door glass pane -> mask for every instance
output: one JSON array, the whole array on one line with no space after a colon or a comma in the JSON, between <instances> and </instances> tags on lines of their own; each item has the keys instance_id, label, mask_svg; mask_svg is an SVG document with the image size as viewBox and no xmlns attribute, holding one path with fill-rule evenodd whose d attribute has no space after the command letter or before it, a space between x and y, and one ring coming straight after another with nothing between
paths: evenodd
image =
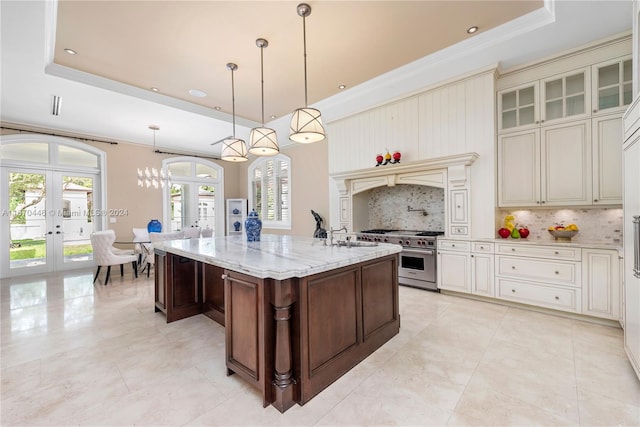
<instances>
[{"instance_id":1,"label":"door glass pane","mask_svg":"<svg viewBox=\"0 0 640 427\"><path fill-rule=\"evenodd\" d=\"M5 144L3 143L0 147L0 159L13 160L19 160L32 162L47 163L49 162L49 144L45 143L21 143Z\"/></svg>"},{"instance_id":2,"label":"door glass pane","mask_svg":"<svg viewBox=\"0 0 640 427\"><path fill-rule=\"evenodd\" d=\"M623 90L623 97L624 97L623 101L623 105L627 105L631 104L632 98L632 85L633 84L629 83L624 85Z\"/></svg>"},{"instance_id":3,"label":"door glass pane","mask_svg":"<svg viewBox=\"0 0 640 427\"><path fill-rule=\"evenodd\" d=\"M98 156L83 150L63 145L58 145L58 163L66 165L90 167L98 167Z\"/></svg>"},{"instance_id":4,"label":"door glass pane","mask_svg":"<svg viewBox=\"0 0 640 427\"><path fill-rule=\"evenodd\" d=\"M207 165L196 163L196 176L200 178L218 179L217 173L217 171L213 168Z\"/></svg>"},{"instance_id":5,"label":"door glass pane","mask_svg":"<svg viewBox=\"0 0 640 427\"><path fill-rule=\"evenodd\" d=\"M64 263L93 260L93 253L89 235L94 231L95 220L91 215L93 211L94 180L90 177L70 176L62 176L62 215L56 217L55 231L56 235L62 228L63 238L63 254Z\"/></svg>"},{"instance_id":6,"label":"door glass pane","mask_svg":"<svg viewBox=\"0 0 640 427\"><path fill-rule=\"evenodd\" d=\"M10 257L10 268L21 268L46 264L46 243L45 239L47 207L46 200L46 179L44 174L12 172L9 175Z\"/></svg>"},{"instance_id":7,"label":"door glass pane","mask_svg":"<svg viewBox=\"0 0 640 427\"><path fill-rule=\"evenodd\" d=\"M568 96L576 94L584 93L584 72L576 75L570 76L566 78L566 95Z\"/></svg>"},{"instance_id":8,"label":"door glass pane","mask_svg":"<svg viewBox=\"0 0 640 427\"><path fill-rule=\"evenodd\" d=\"M177 162L175 163L170 163L168 166L169 171L174 178L177 176L192 177L191 167L192 163L190 162Z\"/></svg>"},{"instance_id":9,"label":"door glass pane","mask_svg":"<svg viewBox=\"0 0 640 427\"><path fill-rule=\"evenodd\" d=\"M603 67L598 70L598 87L601 88L612 85L617 85L619 82L619 64L617 63L607 66Z\"/></svg>"},{"instance_id":10,"label":"door glass pane","mask_svg":"<svg viewBox=\"0 0 640 427\"><path fill-rule=\"evenodd\" d=\"M632 61L628 60L623 62L623 82L630 82L632 79Z\"/></svg>"},{"instance_id":11,"label":"door glass pane","mask_svg":"<svg viewBox=\"0 0 640 427\"><path fill-rule=\"evenodd\" d=\"M546 119L549 120L555 119L563 117L562 106L562 99L552 101L546 103Z\"/></svg>"},{"instance_id":12,"label":"door glass pane","mask_svg":"<svg viewBox=\"0 0 640 427\"><path fill-rule=\"evenodd\" d=\"M584 95L575 95L577 96L568 97L566 101L566 115L569 116L585 113L585 108Z\"/></svg>"},{"instance_id":13,"label":"door glass pane","mask_svg":"<svg viewBox=\"0 0 640 427\"><path fill-rule=\"evenodd\" d=\"M188 199L188 194L189 184L177 184L173 183L171 188L170 215L171 222L170 227L170 231L177 231L182 229L187 226L187 215L189 207Z\"/></svg>"},{"instance_id":14,"label":"door glass pane","mask_svg":"<svg viewBox=\"0 0 640 427\"><path fill-rule=\"evenodd\" d=\"M502 108L503 112L505 110L512 109L516 108L516 93L514 90L513 92L509 92L502 95Z\"/></svg>"},{"instance_id":15,"label":"door glass pane","mask_svg":"<svg viewBox=\"0 0 640 427\"><path fill-rule=\"evenodd\" d=\"M546 100L550 100L562 97L562 79L546 82L545 87L545 94Z\"/></svg>"},{"instance_id":16,"label":"door glass pane","mask_svg":"<svg viewBox=\"0 0 640 427\"><path fill-rule=\"evenodd\" d=\"M619 86L616 86L605 89L599 91L599 109L603 109L617 107L620 105L619 100Z\"/></svg>"},{"instance_id":17,"label":"door glass pane","mask_svg":"<svg viewBox=\"0 0 640 427\"><path fill-rule=\"evenodd\" d=\"M527 87L529 88L521 89L519 92L519 106L531 105L534 104L534 87Z\"/></svg>"},{"instance_id":18,"label":"door glass pane","mask_svg":"<svg viewBox=\"0 0 640 427\"><path fill-rule=\"evenodd\" d=\"M215 190L213 186L203 185L199 185L198 196L198 225L203 229L209 227L215 232Z\"/></svg>"},{"instance_id":19,"label":"door glass pane","mask_svg":"<svg viewBox=\"0 0 640 427\"><path fill-rule=\"evenodd\" d=\"M517 126L517 120L516 113L515 109L510 111L502 113L502 128L505 129Z\"/></svg>"},{"instance_id":20,"label":"door glass pane","mask_svg":"<svg viewBox=\"0 0 640 427\"><path fill-rule=\"evenodd\" d=\"M520 120L519 125L523 125L530 124L534 123L535 119L534 112L534 106L530 106L525 108L521 108L519 111L519 118Z\"/></svg>"}]
</instances>

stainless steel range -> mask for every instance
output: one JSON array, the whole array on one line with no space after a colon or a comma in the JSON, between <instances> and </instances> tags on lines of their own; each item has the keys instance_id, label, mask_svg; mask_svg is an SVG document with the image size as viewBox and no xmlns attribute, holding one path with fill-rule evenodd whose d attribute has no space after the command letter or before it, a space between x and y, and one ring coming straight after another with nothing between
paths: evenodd
<instances>
[{"instance_id":1,"label":"stainless steel range","mask_svg":"<svg viewBox=\"0 0 640 427\"><path fill-rule=\"evenodd\" d=\"M389 230L385 229L373 229L356 233L357 240L399 244L403 246L403 250L400 254L400 261L398 270L399 284L411 286L434 291L438 291L437 281L436 250L436 237L444 234L444 232L438 231Z\"/></svg>"}]
</instances>

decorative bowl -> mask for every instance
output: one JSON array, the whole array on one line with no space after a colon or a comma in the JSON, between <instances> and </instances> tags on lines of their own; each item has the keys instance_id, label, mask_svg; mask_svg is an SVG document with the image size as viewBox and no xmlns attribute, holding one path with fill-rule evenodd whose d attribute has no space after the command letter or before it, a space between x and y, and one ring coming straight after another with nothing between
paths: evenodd
<instances>
[{"instance_id":1,"label":"decorative bowl","mask_svg":"<svg viewBox=\"0 0 640 427\"><path fill-rule=\"evenodd\" d=\"M579 233L579 231L577 230L548 230L551 235L557 240L564 241L570 241L572 237L573 237Z\"/></svg>"}]
</instances>

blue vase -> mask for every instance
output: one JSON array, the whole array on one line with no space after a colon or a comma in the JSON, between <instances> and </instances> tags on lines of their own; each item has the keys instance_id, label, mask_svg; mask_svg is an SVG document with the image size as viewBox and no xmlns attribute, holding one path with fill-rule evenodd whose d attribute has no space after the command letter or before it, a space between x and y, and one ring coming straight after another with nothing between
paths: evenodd
<instances>
[{"instance_id":1,"label":"blue vase","mask_svg":"<svg viewBox=\"0 0 640 427\"><path fill-rule=\"evenodd\" d=\"M258 214L254 209L249 214L245 221L245 229L247 237L247 241L250 242L256 241L260 241L260 236L262 225L262 221L259 219Z\"/></svg>"},{"instance_id":2,"label":"blue vase","mask_svg":"<svg viewBox=\"0 0 640 427\"><path fill-rule=\"evenodd\" d=\"M236 221L233 223L234 229L234 231L240 231L241 223L240 221Z\"/></svg>"},{"instance_id":3,"label":"blue vase","mask_svg":"<svg viewBox=\"0 0 640 427\"><path fill-rule=\"evenodd\" d=\"M152 219L147 225L147 228L148 232L161 232L162 228L162 226L161 222L156 219Z\"/></svg>"}]
</instances>

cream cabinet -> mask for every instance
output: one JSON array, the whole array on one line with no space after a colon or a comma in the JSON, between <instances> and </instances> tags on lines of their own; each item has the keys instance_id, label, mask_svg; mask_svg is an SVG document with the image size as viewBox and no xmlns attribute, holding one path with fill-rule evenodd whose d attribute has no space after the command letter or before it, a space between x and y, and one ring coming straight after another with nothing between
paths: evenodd
<instances>
[{"instance_id":1,"label":"cream cabinet","mask_svg":"<svg viewBox=\"0 0 640 427\"><path fill-rule=\"evenodd\" d=\"M494 247L493 243L475 241L471 243L471 252L470 256L471 266L471 294L480 295L488 297L494 297Z\"/></svg>"},{"instance_id":2,"label":"cream cabinet","mask_svg":"<svg viewBox=\"0 0 640 427\"><path fill-rule=\"evenodd\" d=\"M581 248L557 248L550 246L533 245L499 244L496 250L496 298L527 304L560 310L578 313L582 312L581 269Z\"/></svg>"},{"instance_id":3,"label":"cream cabinet","mask_svg":"<svg viewBox=\"0 0 640 427\"><path fill-rule=\"evenodd\" d=\"M621 316L620 310L621 306L621 293L620 270L619 255L617 250L583 249L582 254L582 292L583 296L582 305L582 313L608 319L619 320Z\"/></svg>"},{"instance_id":4,"label":"cream cabinet","mask_svg":"<svg viewBox=\"0 0 640 427\"><path fill-rule=\"evenodd\" d=\"M581 120L531 130L500 135L498 142L498 202L501 207L518 206L546 206L585 205L592 203L592 177L591 125L589 120Z\"/></svg>"},{"instance_id":5,"label":"cream cabinet","mask_svg":"<svg viewBox=\"0 0 640 427\"><path fill-rule=\"evenodd\" d=\"M467 293L471 293L471 275L470 252L470 242L466 241L448 240L438 240L437 267L437 274L438 288L448 290Z\"/></svg>"},{"instance_id":6,"label":"cream cabinet","mask_svg":"<svg viewBox=\"0 0 640 427\"><path fill-rule=\"evenodd\" d=\"M505 132L532 128L548 122L556 123L563 120L575 120L589 116L590 101L590 69L579 69L499 91L497 96L498 106L498 132Z\"/></svg>"},{"instance_id":7,"label":"cream cabinet","mask_svg":"<svg viewBox=\"0 0 640 427\"><path fill-rule=\"evenodd\" d=\"M228 235L242 234L244 231L244 222L247 216L247 199L226 199L226 230Z\"/></svg>"},{"instance_id":8,"label":"cream cabinet","mask_svg":"<svg viewBox=\"0 0 640 427\"><path fill-rule=\"evenodd\" d=\"M593 108L592 112L594 115L616 113L616 112L623 113L627 106L631 104L632 98L632 60L631 55L614 59L593 65L592 70L593 77L592 82L592 88Z\"/></svg>"},{"instance_id":9,"label":"cream cabinet","mask_svg":"<svg viewBox=\"0 0 640 427\"><path fill-rule=\"evenodd\" d=\"M614 204L622 204L622 153L623 131L622 117L617 114L599 117L592 119L592 147L593 169L593 205Z\"/></svg>"}]
</instances>

